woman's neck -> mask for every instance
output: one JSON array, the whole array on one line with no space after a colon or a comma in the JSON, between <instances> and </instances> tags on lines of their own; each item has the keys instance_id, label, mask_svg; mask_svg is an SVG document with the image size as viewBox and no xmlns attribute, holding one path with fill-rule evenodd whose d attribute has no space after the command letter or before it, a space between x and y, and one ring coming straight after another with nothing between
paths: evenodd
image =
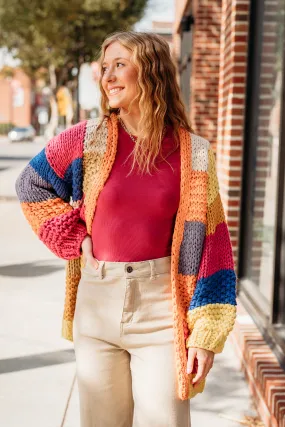
<instances>
[{"instance_id":1,"label":"woman's neck","mask_svg":"<svg viewBox=\"0 0 285 427\"><path fill-rule=\"evenodd\" d=\"M139 135L138 134L138 124L141 117L139 110L130 112L127 111L122 108L120 110L120 117L123 121L129 132L135 136Z\"/></svg>"}]
</instances>

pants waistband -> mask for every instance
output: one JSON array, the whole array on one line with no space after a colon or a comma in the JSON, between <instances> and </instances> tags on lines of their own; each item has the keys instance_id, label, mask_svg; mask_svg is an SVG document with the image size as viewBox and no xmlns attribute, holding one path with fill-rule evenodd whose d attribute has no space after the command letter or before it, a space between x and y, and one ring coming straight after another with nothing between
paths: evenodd
<instances>
[{"instance_id":1,"label":"pants waistband","mask_svg":"<svg viewBox=\"0 0 285 427\"><path fill-rule=\"evenodd\" d=\"M150 276L150 279L154 278L157 275L165 273L170 272L171 266L171 256L164 257L155 259L136 262L116 262L110 261L98 260L99 266L97 270L89 265L85 265L88 269L90 274L90 267L93 273L101 278L106 276L110 276L130 278L135 277Z\"/></svg>"}]
</instances>

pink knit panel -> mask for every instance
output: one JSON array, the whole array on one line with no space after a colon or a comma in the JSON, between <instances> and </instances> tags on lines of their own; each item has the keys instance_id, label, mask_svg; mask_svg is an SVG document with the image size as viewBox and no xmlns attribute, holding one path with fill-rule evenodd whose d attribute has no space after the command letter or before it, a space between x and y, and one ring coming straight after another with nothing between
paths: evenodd
<instances>
[{"instance_id":1,"label":"pink knit panel","mask_svg":"<svg viewBox=\"0 0 285 427\"><path fill-rule=\"evenodd\" d=\"M228 227L224 221L216 226L215 233L205 237L198 278L199 279L203 277L205 278L210 276L220 270L225 269L234 269L234 265L232 255L232 251L231 242L229 236Z\"/></svg>"},{"instance_id":2,"label":"pink knit panel","mask_svg":"<svg viewBox=\"0 0 285 427\"><path fill-rule=\"evenodd\" d=\"M51 140L49 142L46 148L46 156L48 161L50 165L56 173L60 178L64 178L66 171L73 161L78 158L82 158L83 147L83 143L85 135L86 127L86 121L83 121L72 127L64 131L55 137Z\"/></svg>"}]
</instances>

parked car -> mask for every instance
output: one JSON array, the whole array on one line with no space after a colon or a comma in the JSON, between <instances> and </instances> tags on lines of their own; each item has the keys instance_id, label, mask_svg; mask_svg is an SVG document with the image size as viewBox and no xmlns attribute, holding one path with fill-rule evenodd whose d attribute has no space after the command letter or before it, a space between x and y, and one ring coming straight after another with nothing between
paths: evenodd
<instances>
[{"instance_id":1,"label":"parked car","mask_svg":"<svg viewBox=\"0 0 285 427\"><path fill-rule=\"evenodd\" d=\"M36 132L32 125L28 125L30 126L22 127L14 127L8 134L8 138L9 138L11 142L29 141L33 141L35 137L36 133Z\"/></svg>"}]
</instances>

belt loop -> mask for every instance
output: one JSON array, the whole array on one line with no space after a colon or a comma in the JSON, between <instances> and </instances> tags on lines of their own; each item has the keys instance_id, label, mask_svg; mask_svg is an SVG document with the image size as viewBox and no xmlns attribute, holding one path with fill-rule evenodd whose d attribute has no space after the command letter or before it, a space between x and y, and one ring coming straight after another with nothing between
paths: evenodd
<instances>
[{"instance_id":1,"label":"belt loop","mask_svg":"<svg viewBox=\"0 0 285 427\"><path fill-rule=\"evenodd\" d=\"M101 261L100 263L99 261L98 274L100 279L103 279L103 267L105 263L105 261Z\"/></svg>"},{"instance_id":2,"label":"belt loop","mask_svg":"<svg viewBox=\"0 0 285 427\"><path fill-rule=\"evenodd\" d=\"M156 271L155 266L154 260L149 260L151 272L150 280L154 280L155 278Z\"/></svg>"}]
</instances>

